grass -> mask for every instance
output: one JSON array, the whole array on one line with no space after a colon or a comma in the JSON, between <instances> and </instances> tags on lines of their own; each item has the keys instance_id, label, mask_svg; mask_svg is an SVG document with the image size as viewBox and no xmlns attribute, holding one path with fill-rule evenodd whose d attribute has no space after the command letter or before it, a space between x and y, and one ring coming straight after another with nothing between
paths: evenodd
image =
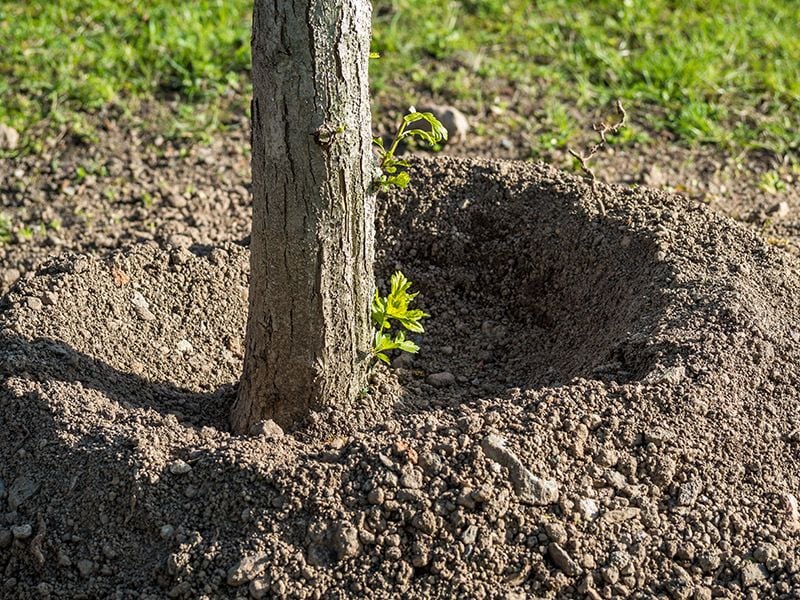
<instances>
[{"instance_id":1,"label":"grass","mask_svg":"<svg viewBox=\"0 0 800 600\"><path fill-rule=\"evenodd\" d=\"M565 145L584 124L569 117L607 112L616 97L624 100L643 141L665 132L684 145L712 144L735 151L762 147L783 154L800 150L800 38L800 3L790 0L539 0L374 0L374 48L383 58L371 62L373 88L377 107L401 101L408 106L422 94L502 115L505 106L518 117L507 117L513 126L534 127L540 144ZM137 115L147 106L178 98L178 109L152 112L161 115L152 124L171 136L190 136L214 131L233 113L246 110L249 69L249 23L252 0L199 0L182 4L164 0L122 1L98 0L6 0L0 4L0 120L24 132L26 145L36 151L40 130L64 127L87 138L98 135L95 115L108 110Z\"/></svg>"}]
</instances>

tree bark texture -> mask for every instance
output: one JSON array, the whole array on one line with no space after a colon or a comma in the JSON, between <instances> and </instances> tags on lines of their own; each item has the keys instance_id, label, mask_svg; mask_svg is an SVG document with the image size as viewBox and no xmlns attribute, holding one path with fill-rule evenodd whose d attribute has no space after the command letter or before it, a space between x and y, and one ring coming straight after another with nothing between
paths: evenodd
<instances>
[{"instance_id":1,"label":"tree bark texture","mask_svg":"<svg viewBox=\"0 0 800 600\"><path fill-rule=\"evenodd\" d=\"M374 288L373 277L374 206L368 71L371 19L370 0L255 0L252 40L253 79L252 134L253 215L251 243L251 280L244 370L238 396L230 418L235 433L246 433L258 421L271 418L284 428L294 426L314 408L350 409L366 381L370 343L369 305Z\"/></svg>"}]
</instances>

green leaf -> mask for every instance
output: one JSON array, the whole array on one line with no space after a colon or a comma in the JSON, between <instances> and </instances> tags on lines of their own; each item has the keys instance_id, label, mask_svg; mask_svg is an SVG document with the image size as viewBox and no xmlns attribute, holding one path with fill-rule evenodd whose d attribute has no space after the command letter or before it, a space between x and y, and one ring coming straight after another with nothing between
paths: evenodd
<instances>
[{"instance_id":1,"label":"green leaf","mask_svg":"<svg viewBox=\"0 0 800 600\"><path fill-rule=\"evenodd\" d=\"M376 353L375 356L383 362L389 365L391 364L389 359L388 356L382 353Z\"/></svg>"},{"instance_id":2,"label":"green leaf","mask_svg":"<svg viewBox=\"0 0 800 600\"><path fill-rule=\"evenodd\" d=\"M371 59L377 59L381 57L380 53L376 52L370 52L369 57Z\"/></svg>"}]
</instances>

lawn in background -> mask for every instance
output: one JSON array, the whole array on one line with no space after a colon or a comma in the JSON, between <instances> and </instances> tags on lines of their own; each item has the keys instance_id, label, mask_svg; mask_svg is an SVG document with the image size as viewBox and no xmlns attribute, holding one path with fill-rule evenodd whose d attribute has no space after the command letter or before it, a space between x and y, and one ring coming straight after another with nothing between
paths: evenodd
<instances>
[{"instance_id":1,"label":"lawn in background","mask_svg":"<svg viewBox=\"0 0 800 600\"><path fill-rule=\"evenodd\" d=\"M640 141L667 131L674 142L686 145L707 143L738 151L754 147L795 154L800 147L800 2L791 0L397 0L375 0L373 47L382 57L370 62L376 107L393 102L411 104L422 94L479 111L518 105L521 96L530 100L540 127L553 131L548 138L564 145L582 125L569 117L574 113L593 114L620 99L635 112ZM160 115L140 120L141 127L157 129L170 138L209 135L246 109L249 90L249 31L252 0L139 0L1 0L0 5L0 121L22 131L28 152L40 149L43 136L64 129L90 139L99 135L97 114ZM159 103L171 107L166 111L151 111Z\"/></svg>"}]
</instances>

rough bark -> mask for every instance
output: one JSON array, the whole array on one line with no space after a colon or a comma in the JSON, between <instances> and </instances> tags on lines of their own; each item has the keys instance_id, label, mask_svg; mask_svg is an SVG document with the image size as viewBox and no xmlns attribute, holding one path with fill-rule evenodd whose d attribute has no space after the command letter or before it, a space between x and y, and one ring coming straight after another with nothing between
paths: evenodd
<instances>
[{"instance_id":1,"label":"rough bark","mask_svg":"<svg viewBox=\"0 0 800 600\"><path fill-rule=\"evenodd\" d=\"M244 371L238 397L231 414L232 429L242 434L262 419L272 419L285 428L294 426L314 408L349 409L365 383L370 342L369 306L373 285L374 198L371 193L374 166L372 161L368 77L371 12L370 0L255 0L252 41L254 95L252 105L253 220L251 242L251 281Z\"/></svg>"}]
</instances>

